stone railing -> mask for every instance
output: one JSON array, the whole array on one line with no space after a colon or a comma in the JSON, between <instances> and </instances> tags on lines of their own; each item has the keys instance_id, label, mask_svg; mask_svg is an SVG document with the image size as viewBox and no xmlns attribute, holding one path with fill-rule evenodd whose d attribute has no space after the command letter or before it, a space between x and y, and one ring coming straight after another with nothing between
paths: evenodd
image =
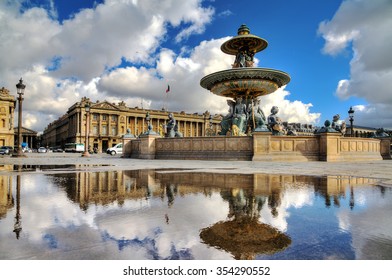
<instances>
[{"instance_id":1,"label":"stone railing","mask_svg":"<svg viewBox=\"0 0 392 280\"><path fill-rule=\"evenodd\" d=\"M251 160L253 153L253 141L252 137L225 137L219 136L217 137L201 137L179 138L164 138L156 139L156 159L177 159L222 160Z\"/></svg>"},{"instance_id":2,"label":"stone railing","mask_svg":"<svg viewBox=\"0 0 392 280\"><path fill-rule=\"evenodd\" d=\"M336 133L324 133L316 135L304 136L275 136L268 132L256 132L253 136L231 137L222 136L206 137L162 138L156 135L149 135L131 139L123 139L124 147L123 157L143 159L166 159L189 160L230 160L259 161L342 161L369 161L387 159L391 159L390 150L390 138L377 139L375 138L359 138L343 137Z\"/></svg>"}]
</instances>

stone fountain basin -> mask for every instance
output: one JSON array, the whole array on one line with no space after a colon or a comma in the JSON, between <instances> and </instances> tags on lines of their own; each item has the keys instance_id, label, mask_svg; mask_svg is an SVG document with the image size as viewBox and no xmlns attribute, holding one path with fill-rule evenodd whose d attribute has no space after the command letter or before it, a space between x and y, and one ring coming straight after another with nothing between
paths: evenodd
<instances>
[{"instance_id":1,"label":"stone fountain basin","mask_svg":"<svg viewBox=\"0 0 392 280\"><path fill-rule=\"evenodd\" d=\"M201 79L200 84L203 88L207 89L217 95L225 97L230 97L234 98L238 96L256 97L269 94L275 91L279 88L289 83L290 77L287 73L278 70L265 68L253 68L247 67L245 68L234 68L213 73L206 76Z\"/></svg>"}]
</instances>

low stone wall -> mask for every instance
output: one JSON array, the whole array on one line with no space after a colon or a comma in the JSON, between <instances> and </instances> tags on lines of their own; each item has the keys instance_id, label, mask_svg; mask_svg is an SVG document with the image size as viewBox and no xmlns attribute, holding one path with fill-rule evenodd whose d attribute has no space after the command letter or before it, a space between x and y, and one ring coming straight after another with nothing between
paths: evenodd
<instances>
[{"instance_id":1,"label":"low stone wall","mask_svg":"<svg viewBox=\"0 0 392 280\"><path fill-rule=\"evenodd\" d=\"M384 158L381 154L381 139L367 138L344 137L331 133L327 133L320 136L320 161L364 161L381 160Z\"/></svg>"},{"instance_id":2,"label":"low stone wall","mask_svg":"<svg viewBox=\"0 0 392 280\"><path fill-rule=\"evenodd\" d=\"M319 136L273 136L269 133L254 133L254 152L252 160L255 161L319 161Z\"/></svg>"},{"instance_id":3,"label":"low stone wall","mask_svg":"<svg viewBox=\"0 0 392 280\"><path fill-rule=\"evenodd\" d=\"M162 138L156 135L149 135L135 139L123 139L124 146L123 157L143 159L162 159L185 160L229 160L233 161L237 160L252 161L289 161L293 162L304 161L369 161L387 159L391 159L389 147L391 142L389 138L385 139L343 137L336 133L325 133L317 135L307 136L273 136L271 133L260 132L252 134L254 136L234 137L219 136L211 137Z\"/></svg>"},{"instance_id":4,"label":"low stone wall","mask_svg":"<svg viewBox=\"0 0 392 280\"><path fill-rule=\"evenodd\" d=\"M253 155L253 141L252 137L225 137L219 136L217 137L201 137L179 138L164 138L156 139L156 148L155 159L182 159L205 160L251 160Z\"/></svg>"}]
</instances>

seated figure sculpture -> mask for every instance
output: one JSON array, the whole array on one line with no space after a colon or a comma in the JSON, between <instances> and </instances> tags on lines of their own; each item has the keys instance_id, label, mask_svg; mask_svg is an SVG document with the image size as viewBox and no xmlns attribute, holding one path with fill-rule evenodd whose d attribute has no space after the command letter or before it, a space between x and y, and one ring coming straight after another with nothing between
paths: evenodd
<instances>
[{"instance_id":1,"label":"seated figure sculpture","mask_svg":"<svg viewBox=\"0 0 392 280\"><path fill-rule=\"evenodd\" d=\"M165 137L173 138L174 137L183 137L182 133L178 131L178 126L176 121L172 113L169 113L168 117L169 119L166 125L166 130Z\"/></svg>"},{"instance_id":2,"label":"seated figure sculpture","mask_svg":"<svg viewBox=\"0 0 392 280\"><path fill-rule=\"evenodd\" d=\"M277 115L278 111L279 113L279 109L277 106L273 106L271 109L271 113L268 117L268 126L271 131L273 135L284 135L285 133L284 127L281 120Z\"/></svg>"},{"instance_id":3,"label":"seated figure sculpture","mask_svg":"<svg viewBox=\"0 0 392 280\"><path fill-rule=\"evenodd\" d=\"M240 136L245 135L246 130L247 126L247 113L246 106L242 101L242 97L237 97L234 109L232 121L232 135L235 136Z\"/></svg>"},{"instance_id":4,"label":"seated figure sculpture","mask_svg":"<svg viewBox=\"0 0 392 280\"><path fill-rule=\"evenodd\" d=\"M219 134L222 135L226 135L231 132L232 123L232 119L234 111L235 102L232 100L227 100L227 103L229 107L229 110L227 115L223 117L222 121L221 122L221 130Z\"/></svg>"},{"instance_id":5,"label":"seated figure sculpture","mask_svg":"<svg viewBox=\"0 0 392 280\"><path fill-rule=\"evenodd\" d=\"M267 122L265 115L263 111L260 106L260 100L261 99L257 98L253 100L253 105L249 105L248 112L250 120L248 121L249 123L250 121L252 130L256 132L264 131L268 131Z\"/></svg>"},{"instance_id":6,"label":"seated figure sculpture","mask_svg":"<svg viewBox=\"0 0 392 280\"><path fill-rule=\"evenodd\" d=\"M346 124L344 120L340 120L340 116L341 115L337 114L333 116L333 119L331 127L342 134L342 136L344 136L346 132Z\"/></svg>"}]
</instances>

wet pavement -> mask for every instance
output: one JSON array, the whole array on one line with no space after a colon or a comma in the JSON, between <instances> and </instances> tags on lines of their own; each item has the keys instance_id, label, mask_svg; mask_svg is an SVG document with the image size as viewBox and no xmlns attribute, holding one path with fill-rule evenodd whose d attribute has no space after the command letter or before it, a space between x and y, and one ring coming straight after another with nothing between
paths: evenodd
<instances>
[{"instance_id":1,"label":"wet pavement","mask_svg":"<svg viewBox=\"0 0 392 280\"><path fill-rule=\"evenodd\" d=\"M87 170L125 170L148 169L193 169L203 172L226 173L251 174L255 173L276 174L302 175L319 176L348 176L372 178L377 179L379 185L388 186L392 186L392 160L388 160L364 162L262 162L240 161L207 161L185 160L146 160L123 158L119 155L112 156L105 154L94 154L89 157L83 157L79 154L61 153L47 153L43 154L31 153L24 158L15 158L8 156L0 156L0 165L76 165Z\"/></svg>"},{"instance_id":2,"label":"wet pavement","mask_svg":"<svg viewBox=\"0 0 392 280\"><path fill-rule=\"evenodd\" d=\"M392 246L390 209L392 198L392 160L366 162L294 162L203 161L185 160L144 160L123 158L119 155L95 154L88 157L70 153L32 153L23 158L0 156L0 259L255 259L392 259ZM268 236L279 238L272 241Z\"/></svg>"}]
</instances>

